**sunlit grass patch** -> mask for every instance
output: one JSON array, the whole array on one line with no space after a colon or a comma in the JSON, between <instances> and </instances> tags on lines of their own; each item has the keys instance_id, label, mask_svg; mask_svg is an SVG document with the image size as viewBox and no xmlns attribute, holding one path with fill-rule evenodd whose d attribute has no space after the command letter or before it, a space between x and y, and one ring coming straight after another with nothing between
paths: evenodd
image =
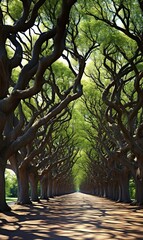
<instances>
[{"instance_id":1,"label":"sunlit grass patch","mask_svg":"<svg viewBox=\"0 0 143 240\"><path fill-rule=\"evenodd\" d=\"M7 203L12 202L16 202L17 200L17 198L13 197L6 197L6 201Z\"/></svg>"}]
</instances>

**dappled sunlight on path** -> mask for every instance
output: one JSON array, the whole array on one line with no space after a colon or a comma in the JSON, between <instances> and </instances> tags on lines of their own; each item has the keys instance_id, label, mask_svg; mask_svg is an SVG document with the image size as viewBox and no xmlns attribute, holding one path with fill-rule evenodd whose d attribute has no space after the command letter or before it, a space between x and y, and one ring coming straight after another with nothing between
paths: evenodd
<instances>
[{"instance_id":1,"label":"dappled sunlight on path","mask_svg":"<svg viewBox=\"0 0 143 240\"><path fill-rule=\"evenodd\" d=\"M106 240L111 239L121 239L128 240L137 239L135 240L143 239L143 210L138 207L134 207L127 204L114 203L114 202L104 199L80 193L75 193L59 197L54 198L47 201L43 201L40 203L33 204L32 206L22 206L16 205L12 206L12 212L4 214L0 213L0 240L5 239L11 239L18 240L25 239L29 240L48 239L75 240L102 239Z\"/></svg>"}]
</instances>

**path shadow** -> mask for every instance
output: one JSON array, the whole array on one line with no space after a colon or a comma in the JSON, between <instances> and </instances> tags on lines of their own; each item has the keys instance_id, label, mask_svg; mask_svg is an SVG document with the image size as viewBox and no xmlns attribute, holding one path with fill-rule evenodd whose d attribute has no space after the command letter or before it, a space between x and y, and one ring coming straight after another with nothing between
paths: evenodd
<instances>
[{"instance_id":1,"label":"path shadow","mask_svg":"<svg viewBox=\"0 0 143 240\"><path fill-rule=\"evenodd\" d=\"M128 205L120 204L116 204L108 200L99 198L92 196L79 193L67 195L61 197L57 197L48 201L42 201L29 206L22 206L16 205L12 206L12 212L4 214L5 213L0 213L0 239L17 240L32 240L49 239L74 240L78 239L82 240L97 239L107 239L105 240L114 239L137 239L135 240L143 239L143 209L132 208Z\"/></svg>"}]
</instances>

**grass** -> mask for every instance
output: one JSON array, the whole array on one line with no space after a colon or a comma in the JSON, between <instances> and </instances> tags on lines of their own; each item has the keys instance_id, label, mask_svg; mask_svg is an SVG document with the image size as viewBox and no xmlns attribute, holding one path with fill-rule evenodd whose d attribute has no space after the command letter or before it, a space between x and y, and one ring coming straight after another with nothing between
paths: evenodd
<instances>
[{"instance_id":1,"label":"grass","mask_svg":"<svg viewBox=\"0 0 143 240\"><path fill-rule=\"evenodd\" d=\"M13 197L6 197L6 201L7 203L12 202L16 202L17 200L17 198Z\"/></svg>"}]
</instances>

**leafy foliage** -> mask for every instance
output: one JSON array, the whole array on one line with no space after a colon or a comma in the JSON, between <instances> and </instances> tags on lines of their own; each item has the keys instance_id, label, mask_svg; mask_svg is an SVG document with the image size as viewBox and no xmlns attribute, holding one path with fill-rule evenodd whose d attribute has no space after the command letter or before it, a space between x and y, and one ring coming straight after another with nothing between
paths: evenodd
<instances>
[{"instance_id":1,"label":"leafy foliage","mask_svg":"<svg viewBox=\"0 0 143 240\"><path fill-rule=\"evenodd\" d=\"M5 173L6 185L6 197L17 197L18 186L17 185L17 180L16 176L13 172L13 171L7 169Z\"/></svg>"}]
</instances>

